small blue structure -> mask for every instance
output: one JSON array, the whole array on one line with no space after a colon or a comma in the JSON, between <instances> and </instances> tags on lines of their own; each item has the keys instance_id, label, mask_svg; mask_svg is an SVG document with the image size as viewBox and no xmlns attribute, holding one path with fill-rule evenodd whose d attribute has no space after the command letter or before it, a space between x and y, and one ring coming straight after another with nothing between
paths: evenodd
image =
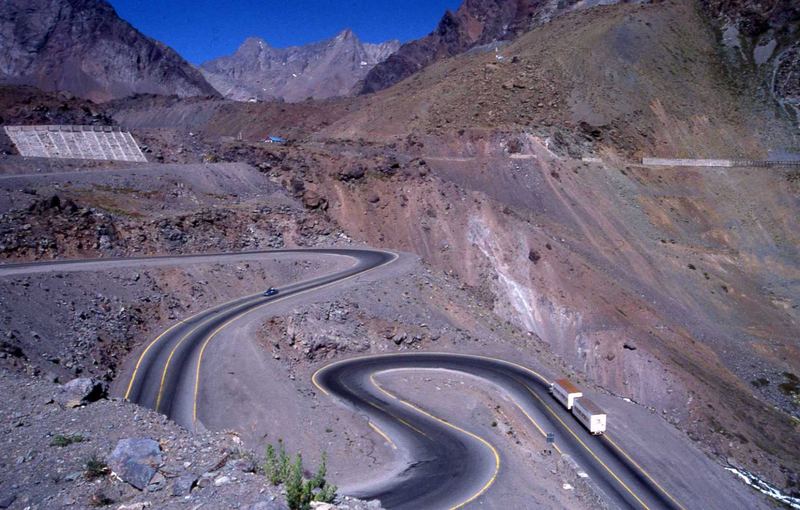
<instances>
[{"instance_id":1,"label":"small blue structure","mask_svg":"<svg viewBox=\"0 0 800 510\"><path fill-rule=\"evenodd\" d=\"M269 136L265 141L266 143L285 144L287 140L284 138L277 136Z\"/></svg>"}]
</instances>

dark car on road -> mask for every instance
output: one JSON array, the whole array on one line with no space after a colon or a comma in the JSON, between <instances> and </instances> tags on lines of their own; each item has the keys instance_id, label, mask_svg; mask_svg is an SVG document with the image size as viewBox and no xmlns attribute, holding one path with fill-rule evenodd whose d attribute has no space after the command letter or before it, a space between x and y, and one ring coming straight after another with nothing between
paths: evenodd
<instances>
[{"instance_id":1,"label":"dark car on road","mask_svg":"<svg viewBox=\"0 0 800 510\"><path fill-rule=\"evenodd\" d=\"M264 290L263 296L273 296L279 293L278 289L274 288L275 287L270 287L270 288L265 291Z\"/></svg>"}]
</instances>

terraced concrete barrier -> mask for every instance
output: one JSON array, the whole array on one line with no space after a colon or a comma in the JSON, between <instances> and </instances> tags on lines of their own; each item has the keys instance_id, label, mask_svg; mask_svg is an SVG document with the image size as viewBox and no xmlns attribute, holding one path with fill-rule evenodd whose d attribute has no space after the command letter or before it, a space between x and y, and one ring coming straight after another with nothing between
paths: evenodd
<instances>
[{"instance_id":1,"label":"terraced concrete barrier","mask_svg":"<svg viewBox=\"0 0 800 510\"><path fill-rule=\"evenodd\" d=\"M102 126L55 125L39 125L35 126L5 126L5 131L22 156L67 159L113 160L135 162L147 162L146 158L129 132L123 131L118 127Z\"/></svg>"},{"instance_id":2,"label":"terraced concrete barrier","mask_svg":"<svg viewBox=\"0 0 800 510\"><path fill-rule=\"evenodd\" d=\"M800 166L800 160L741 160L719 159L681 159L659 158L642 158L642 165L647 166L663 166L700 167L761 167L784 166Z\"/></svg>"}]
</instances>

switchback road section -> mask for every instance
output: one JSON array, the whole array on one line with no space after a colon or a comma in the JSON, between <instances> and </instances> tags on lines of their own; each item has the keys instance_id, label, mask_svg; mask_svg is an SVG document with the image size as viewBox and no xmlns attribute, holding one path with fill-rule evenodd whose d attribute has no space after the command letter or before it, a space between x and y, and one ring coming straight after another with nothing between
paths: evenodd
<instances>
[{"instance_id":1,"label":"switchback road section","mask_svg":"<svg viewBox=\"0 0 800 510\"><path fill-rule=\"evenodd\" d=\"M367 416L374 431L397 449L404 451L412 459L402 476L369 486L354 496L380 499L387 508L460 508L490 493L494 480L502 474L501 459L495 447L467 428L451 423L435 414L435 410L424 409L386 390L375 380L375 375L390 370L439 369L466 373L502 387L531 422L530 426L555 432L557 452L570 455L611 500L620 508L685 510L684 506L671 495L620 446L621 441L607 435L595 436L586 431L572 415L555 401L549 393L549 382L536 372L517 364L481 356L441 353L415 353L366 356L335 362L320 369L313 376L313 383L322 393L336 398Z\"/></svg>"}]
</instances>

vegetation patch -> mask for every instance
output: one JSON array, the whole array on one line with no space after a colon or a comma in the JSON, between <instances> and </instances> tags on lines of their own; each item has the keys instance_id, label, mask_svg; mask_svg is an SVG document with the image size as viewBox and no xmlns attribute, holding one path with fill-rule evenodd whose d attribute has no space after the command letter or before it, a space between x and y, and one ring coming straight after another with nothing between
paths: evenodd
<instances>
[{"instance_id":1,"label":"vegetation patch","mask_svg":"<svg viewBox=\"0 0 800 510\"><path fill-rule=\"evenodd\" d=\"M79 443L85 441L84 437L78 434L66 435L56 434L51 441L50 446L61 447L65 447L70 445L74 443Z\"/></svg>"},{"instance_id":2,"label":"vegetation patch","mask_svg":"<svg viewBox=\"0 0 800 510\"><path fill-rule=\"evenodd\" d=\"M108 466L104 460L94 454L84 462L84 475L86 479L91 480L97 479L103 477L110 471Z\"/></svg>"},{"instance_id":3,"label":"vegetation patch","mask_svg":"<svg viewBox=\"0 0 800 510\"><path fill-rule=\"evenodd\" d=\"M335 500L337 488L326 480L327 470L327 455L323 452L321 462L315 474L309 479L305 478L301 454L296 454L293 462L286 452L283 442L279 440L277 452L272 444L267 445L264 467L264 473L271 484L275 485L284 484L287 498L287 504L291 510L310 510L312 501L330 503Z\"/></svg>"}]
</instances>

